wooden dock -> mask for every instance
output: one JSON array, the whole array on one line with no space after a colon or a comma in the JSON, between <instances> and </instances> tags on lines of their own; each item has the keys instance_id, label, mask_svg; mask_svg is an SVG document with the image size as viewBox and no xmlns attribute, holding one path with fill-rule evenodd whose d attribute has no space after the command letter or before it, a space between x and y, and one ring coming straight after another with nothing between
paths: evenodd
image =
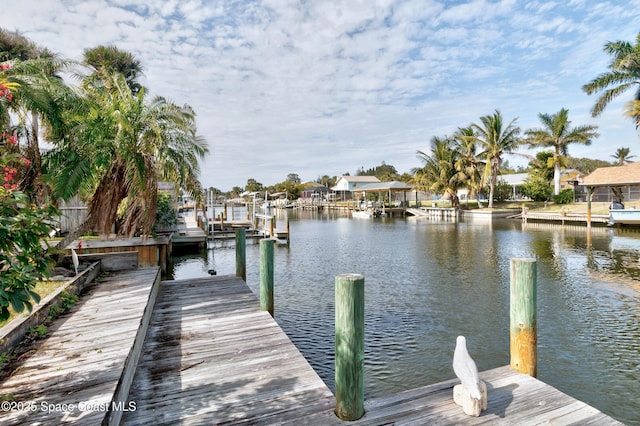
<instances>
[{"instance_id":1,"label":"wooden dock","mask_svg":"<svg viewBox=\"0 0 640 426\"><path fill-rule=\"evenodd\" d=\"M221 424L229 423L273 424L288 421L299 424L302 419L317 413L332 412L335 403L332 393L269 314L260 310L256 297L241 279L229 275L191 280L163 281L140 363L129 398L139 408L134 412L125 413L123 420L126 425Z\"/></svg>"},{"instance_id":2,"label":"wooden dock","mask_svg":"<svg viewBox=\"0 0 640 426\"><path fill-rule=\"evenodd\" d=\"M560 212L555 213L543 212L527 212L522 220L527 221L537 221L557 223L566 224L564 223L581 224L587 224L587 215L584 213L566 213L564 214ZM609 216L600 214L591 214L591 223L594 225L607 225L609 222Z\"/></svg>"},{"instance_id":3,"label":"wooden dock","mask_svg":"<svg viewBox=\"0 0 640 426\"><path fill-rule=\"evenodd\" d=\"M183 216L178 224L178 232L173 234L171 238L172 245L175 247L180 246L195 246L199 248L204 248L207 237L205 231L199 227L195 218L191 215Z\"/></svg>"},{"instance_id":4,"label":"wooden dock","mask_svg":"<svg viewBox=\"0 0 640 426\"><path fill-rule=\"evenodd\" d=\"M144 325L145 312L149 318L153 304L147 303L154 300L153 290L157 288L160 281L160 269L156 267L135 270L109 276L91 285L69 312L56 320L49 328L47 337L36 342L19 363L8 365L12 372L1 381L0 390L4 404L0 414L0 425L17 425L38 424L49 425L69 423L88 425L100 424L106 416L110 416L111 401L125 402L128 387L135 371L136 360L134 346L142 343L146 329Z\"/></svg>"},{"instance_id":5,"label":"wooden dock","mask_svg":"<svg viewBox=\"0 0 640 426\"><path fill-rule=\"evenodd\" d=\"M492 424L581 424L620 425L614 419L538 380L502 367L480 373L487 383L489 405L480 417L469 417L452 401L452 388L459 380L452 380L365 401L365 416L354 422L342 422L334 415L335 397L271 316L260 310L258 300L242 279L232 276L219 276L196 279L158 282L158 268L149 268L110 276L94 286L71 311L52 325L49 336L21 361L21 366L0 384L3 400L25 409L0 412L0 423L9 425L28 424L118 424L133 425L216 424L355 425ZM110 401L116 401L118 410L108 410Z\"/></svg>"}]
</instances>

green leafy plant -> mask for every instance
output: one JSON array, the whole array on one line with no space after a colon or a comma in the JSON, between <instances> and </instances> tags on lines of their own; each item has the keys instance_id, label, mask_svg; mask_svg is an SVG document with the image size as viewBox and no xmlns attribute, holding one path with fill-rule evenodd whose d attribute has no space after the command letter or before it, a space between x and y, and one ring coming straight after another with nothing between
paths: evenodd
<instances>
[{"instance_id":1,"label":"green leafy plant","mask_svg":"<svg viewBox=\"0 0 640 426\"><path fill-rule=\"evenodd\" d=\"M65 291L63 291L60 295L60 305L63 311L66 311L70 309L78 300L78 296L74 294L71 294Z\"/></svg>"},{"instance_id":2,"label":"green leafy plant","mask_svg":"<svg viewBox=\"0 0 640 426\"><path fill-rule=\"evenodd\" d=\"M34 334L40 337L46 335L48 331L48 327L47 326L43 324L38 324L40 325L30 327L28 330L29 335L30 334Z\"/></svg>"},{"instance_id":3,"label":"green leafy plant","mask_svg":"<svg viewBox=\"0 0 640 426\"><path fill-rule=\"evenodd\" d=\"M511 185L509 185L504 179L499 179L496 184L494 191L494 201L499 202L503 202L508 199L512 197L513 193L513 189Z\"/></svg>"},{"instance_id":4,"label":"green leafy plant","mask_svg":"<svg viewBox=\"0 0 640 426\"><path fill-rule=\"evenodd\" d=\"M158 195L156 215L156 218L154 226L154 231L156 232L168 229L171 229L177 225L178 221L176 211L172 205L171 194L164 192L159 192Z\"/></svg>"},{"instance_id":5,"label":"green leafy plant","mask_svg":"<svg viewBox=\"0 0 640 426\"><path fill-rule=\"evenodd\" d=\"M548 200L551 196L553 192L553 188L549 184L547 180L542 177L534 175L526 180L520 188L521 193L525 196L530 198L534 201L544 201Z\"/></svg>"},{"instance_id":6,"label":"green leafy plant","mask_svg":"<svg viewBox=\"0 0 640 426\"><path fill-rule=\"evenodd\" d=\"M52 207L41 208L32 204L27 195L17 190L0 187L0 320L6 320L10 316L9 305L17 314L25 309L32 310L32 301L39 302L40 296L33 290L37 281L48 276L51 261L50 256L46 249L49 247L46 239L54 227L52 223L57 211Z\"/></svg>"},{"instance_id":7,"label":"green leafy plant","mask_svg":"<svg viewBox=\"0 0 640 426\"><path fill-rule=\"evenodd\" d=\"M558 194L553 196L553 199L554 203L559 204L568 204L573 202L574 198L574 191L571 189L564 189Z\"/></svg>"}]
</instances>

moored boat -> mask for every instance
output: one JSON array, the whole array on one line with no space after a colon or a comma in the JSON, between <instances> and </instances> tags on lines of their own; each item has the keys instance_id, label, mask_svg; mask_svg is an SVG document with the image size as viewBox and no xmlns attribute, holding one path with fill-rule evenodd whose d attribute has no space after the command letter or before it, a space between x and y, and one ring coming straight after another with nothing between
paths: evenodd
<instances>
[{"instance_id":1,"label":"moored boat","mask_svg":"<svg viewBox=\"0 0 640 426\"><path fill-rule=\"evenodd\" d=\"M610 209L609 213L610 213L609 221L611 225L617 224L628 225L640 225L640 210L632 209Z\"/></svg>"},{"instance_id":2,"label":"moored boat","mask_svg":"<svg viewBox=\"0 0 640 426\"><path fill-rule=\"evenodd\" d=\"M361 218L368 219L373 217L373 212L368 210L355 210L353 211L352 212L352 217L355 218Z\"/></svg>"}]
</instances>

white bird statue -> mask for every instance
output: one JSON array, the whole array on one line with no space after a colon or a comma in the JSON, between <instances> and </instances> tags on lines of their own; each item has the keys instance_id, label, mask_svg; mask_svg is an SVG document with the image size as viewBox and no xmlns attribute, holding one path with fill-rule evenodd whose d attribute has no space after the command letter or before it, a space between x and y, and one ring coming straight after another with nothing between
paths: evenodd
<instances>
[{"instance_id":1,"label":"white bird statue","mask_svg":"<svg viewBox=\"0 0 640 426\"><path fill-rule=\"evenodd\" d=\"M78 271L79 261L78 256L75 250L73 248L71 249L72 253L72 259L74 267L75 273L75 275L78 275Z\"/></svg>"},{"instance_id":2,"label":"white bird statue","mask_svg":"<svg viewBox=\"0 0 640 426\"><path fill-rule=\"evenodd\" d=\"M456 375L460 380L462 385L467 389L471 397L479 400L481 399L480 382L477 367L474 361L469 354L466 345L466 340L464 336L458 336L457 339L453 359L453 368Z\"/></svg>"}]
</instances>

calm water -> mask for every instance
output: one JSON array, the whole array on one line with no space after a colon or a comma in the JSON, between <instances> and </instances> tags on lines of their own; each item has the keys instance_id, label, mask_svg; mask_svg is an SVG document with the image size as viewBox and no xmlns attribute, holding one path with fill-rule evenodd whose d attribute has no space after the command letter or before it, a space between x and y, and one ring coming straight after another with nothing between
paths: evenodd
<instances>
[{"instance_id":1,"label":"calm water","mask_svg":"<svg viewBox=\"0 0 640 426\"><path fill-rule=\"evenodd\" d=\"M366 315L366 397L382 396L455 377L451 365L456 336L465 334L470 352L481 370L507 365L509 360L509 261L515 257L535 257L538 261L538 378L628 424L640 424L640 233L598 228L593 230L588 245L586 229L548 225L523 225L518 221L469 221L457 223L408 219L383 219L367 220L305 212L287 211L278 214L290 214L291 244L275 246L275 318L325 382L333 389L334 276L343 273L359 273L365 275ZM231 242L227 247L217 247L200 256L192 255L175 258L173 275L176 279L207 276L207 270L213 268L220 274L235 274L235 248ZM247 282L254 292L259 293L259 244L247 244Z\"/></svg>"}]
</instances>

